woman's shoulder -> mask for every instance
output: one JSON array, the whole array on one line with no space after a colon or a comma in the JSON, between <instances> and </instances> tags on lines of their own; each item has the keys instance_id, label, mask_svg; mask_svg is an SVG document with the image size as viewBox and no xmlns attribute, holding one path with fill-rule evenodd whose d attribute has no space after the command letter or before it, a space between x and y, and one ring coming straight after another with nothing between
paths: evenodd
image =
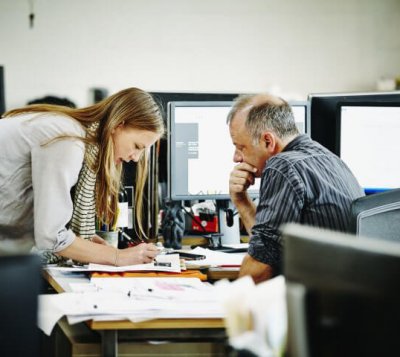
<instances>
[{"instance_id":1,"label":"woman's shoulder","mask_svg":"<svg viewBox=\"0 0 400 357\"><path fill-rule=\"evenodd\" d=\"M33 119L28 121L30 125L38 127L43 128L43 130L48 130L52 132L57 132L58 135L62 135L85 136L85 130L81 124L75 119L69 116L61 114L55 113L38 113L31 118Z\"/></svg>"},{"instance_id":2,"label":"woman's shoulder","mask_svg":"<svg viewBox=\"0 0 400 357\"><path fill-rule=\"evenodd\" d=\"M10 120L15 120L20 122L21 134L26 136L28 141L38 142L40 143L44 140L49 139L53 139L57 137L63 137L67 136L76 137L85 137L86 132L83 126L75 119L66 115L48 112L50 113L39 113L18 115Z\"/></svg>"}]
</instances>

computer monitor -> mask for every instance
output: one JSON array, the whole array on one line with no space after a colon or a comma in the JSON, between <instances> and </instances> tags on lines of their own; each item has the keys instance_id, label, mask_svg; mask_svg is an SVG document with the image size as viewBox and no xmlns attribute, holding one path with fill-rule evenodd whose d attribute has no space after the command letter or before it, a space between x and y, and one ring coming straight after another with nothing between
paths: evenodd
<instances>
[{"instance_id":1,"label":"computer monitor","mask_svg":"<svg viewBox=\"0 0 400 357\"><path fill-rule=\"evenodd\" d=\"M285 248L284 255L284 275L286 280L288 315L288 355L294 357L335 356L381 356L392 355L398 348L398 329L400 318L400 287L399 283L400 261L400 247L398 243L373 239L365 239L350 235L293 224L283 226L282 233Z\"/></svg>"},{"instance_id":2,"label":"computer monitor","mask_svg":"<svg viewBox=\"0 0 400 357\"><path fill-rule=\"evenodd\" d=\"M151 92L153 97L159 105L161 109L161 113L164 119L166 125L167 125L168 115L168 103L172 102L189 101L231 101L235 99L239 94L235 93L231 93L195 92ZM166 139L162 139L160 143L159 157L158 161L159 169L159 181L163 183L167 183L168 178L167 171L168 164L167 163L167 148L168 144Z\"/></svg>"},{"instance_id":3,"label":"computer monitor","mask_svg":"<svg viewBox=\"0 0 400 357\"><path fill-rule=\"evenodd\" d=\"M337 140L335 136L337 132L336 126L337 106L339 102L344 102L348 103L355 102L391 102L400 101L400 91L393 91L391 92L363 92L345 93L313 93L308 96L309 107L311 127L309 134L311 135L312 139L320 143L334 153L339 155L339 151L337 147Z\"/></svg>"},{"instance_id":4,"label":"computer monitor","mask_svg":"<svg viewBox=\"0 0 400 357\"><path fill-rule=\"evenodd\" d=\"M350 103L339 103L338 107L337 128L338 132L337 136L337 147L339 151L339 155L350 168L367 194L383 191L400 187L400 164L398 159L400 151L400 141L398 137L400 130L400 101L397 103L378 103L374 102Z\"/></svg>"}]
</instances>

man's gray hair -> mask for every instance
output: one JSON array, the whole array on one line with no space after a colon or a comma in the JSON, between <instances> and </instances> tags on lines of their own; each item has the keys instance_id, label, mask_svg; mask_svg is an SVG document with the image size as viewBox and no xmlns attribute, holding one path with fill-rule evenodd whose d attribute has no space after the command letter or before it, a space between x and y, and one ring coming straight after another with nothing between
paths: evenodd
<instances>
[{"instance_id":1,"label":"man's gray hair","mask_svg":"<svg viewBox=\"0 0 400 357\"><path fill-rule=\"evenodd\" d=\"M236 114L241 111L249 107L250 109L246 120L245 125L252 139L254 145L258 144L260 139L261 134L265 131L271 131L277 135L281 140L291 136L300 134L295 123L293 112L289 104L281 98L272 96L268 94L258 94L256 95L242 95L236 98L233 106L227 117L227 123L230 124Z\"/></svg>"}]
</instances>

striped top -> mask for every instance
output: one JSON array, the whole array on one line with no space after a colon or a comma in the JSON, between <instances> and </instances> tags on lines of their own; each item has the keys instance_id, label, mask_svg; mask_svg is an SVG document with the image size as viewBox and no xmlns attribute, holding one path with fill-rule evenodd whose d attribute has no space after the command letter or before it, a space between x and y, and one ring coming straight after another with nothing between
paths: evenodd
<instances>
[{"instance_id":1,"label":"striped top","mask_svg":"<svg viewBox=\"0 0 400 357\"><path fill-rule=\"evenodd\" d=\"M345 231L348 225L351 202L365 193L350 170L342 160L318 143L312 140L306 135L299 135L285 147L283 151L268 160L262 174L260 190L260 198L256 214L256 221L253 227L249 247L249 254L255 259L271 266L276 274L280 273L282 258L282 243L279 228L284 223L293 222L340 231Z\"/></svg>"}]
</instances>

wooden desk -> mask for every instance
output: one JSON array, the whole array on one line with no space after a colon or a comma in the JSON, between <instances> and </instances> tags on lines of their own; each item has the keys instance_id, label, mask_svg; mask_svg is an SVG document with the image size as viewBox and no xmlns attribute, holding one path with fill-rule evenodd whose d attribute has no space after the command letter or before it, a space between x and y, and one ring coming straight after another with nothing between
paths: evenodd
<instances>
[{"instance_id":1,"label":"wooden desk","mask_svg":"<svg viewBox=\"0 0 400 357\"><path fill-rule=\"evenodd\" d=\"M184 341L188 340L195 341L221 342L225 343L227 337L223 319L157 319L138 323L134 323L128 320L116 321L88 321L87 324L91 330L99 332L101 336L101 344L102 356L113 357L118 355L118 341L125 341L162 340ZM43 275L45 279L55 291L61 293L69 290L68 285L72 279L66 279L51 275L48 271L44 271ZM78 274L76 280L85 281L83 274ZM86 276L88 282L89 280Z\"/></svg>"}]
</instances>

